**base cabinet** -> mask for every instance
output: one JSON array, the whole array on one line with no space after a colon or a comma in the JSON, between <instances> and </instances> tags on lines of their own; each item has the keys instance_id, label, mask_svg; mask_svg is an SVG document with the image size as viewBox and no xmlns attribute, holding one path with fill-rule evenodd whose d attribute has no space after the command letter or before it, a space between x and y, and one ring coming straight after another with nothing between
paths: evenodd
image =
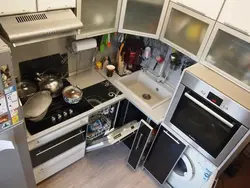
<instances>
[{"instance_id":1,"label":"base cabinet","mask_svg":"<svg viewBox=\"0 0 250 188\"><path fill-rule=\"evenodd\" d=\"M128 162L132 168L137 169L137 168L139 165L146 149L150 140L152 134L153 128L147 123L143 120L140 123L140 127L138 130L135 138L129 155Z\"/></svg>"},{"instance_id":2,"label":"base cabinet","mask_svg":"<svg viewBox=\"0 0 250 188\"><path fill-rule=\"evenodd\" d=\"M147 171L153 176L154 176L157 181L162 184L164 183L168 176L186 148L186 145L184 144L162 126L161 127L157 135L147 158L146 159L144 166Z\"/></svg>"}]
</instances>

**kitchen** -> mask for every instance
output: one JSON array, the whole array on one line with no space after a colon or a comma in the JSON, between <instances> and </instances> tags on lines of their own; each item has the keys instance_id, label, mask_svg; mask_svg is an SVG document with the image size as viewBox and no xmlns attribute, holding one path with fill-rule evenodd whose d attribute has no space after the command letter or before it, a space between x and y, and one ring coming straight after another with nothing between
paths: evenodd
<instances>
[{"instance_id":1,"label":"kitchen","mask_svg":"<svg viewBox=\"0 0 250 188\"><path fill-rule=\"evenodd\" d=\"M20 179L11 182L6 180L11 177L12 171L2 171L1 182L8 187L34 187L48 181L53 174L64 172L65 168L79 160L84 160L96 152L108 151L112 148L129 147L123 162L128 169L136 169L130 174L143 172L158 185L173 187L215 187L218 177L248 144L250 123L249 117L249 45L248 26L242 23L242 15L231 17L231 11L242 11L249 3L245 0L236 5L234 0L218 1L214 2L181 0L159 0L152 2L145 0L111 0L95 2L87 0L68 0L51 2L46 0L31 0L19 3L13 0L7 6L1 0L0 17L2 41L1 46L1 67L2 83L1 90L4 96L1 105L2 132L0 136L2 159L1 164L6 164L6 168L18 166L15 162L23 165L17 175ZM49 84L42 84L52 80L60 88L53 92L51 88L43 88ZM105 69L108 64L116 65L117 71ZM30 87L32 96L22 96ZM13 151L18 159L7 159ZM118 183L109 186L119 187ZM182 124L188 124L188 129ZM249 14L245 11L245 18ZM17 99L17 90L18 96L22 102Z\"/></svg>"}]
</instances>

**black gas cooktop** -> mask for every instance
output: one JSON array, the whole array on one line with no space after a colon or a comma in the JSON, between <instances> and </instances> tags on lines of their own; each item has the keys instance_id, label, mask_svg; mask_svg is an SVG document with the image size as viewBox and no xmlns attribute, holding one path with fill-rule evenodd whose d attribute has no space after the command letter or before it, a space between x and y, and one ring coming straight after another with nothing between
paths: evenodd
<instances>
[{"instance_id":1,"label":"black gas cooktop","mask_svg":"<svg viewBox=\"0 0 250 188\"><path fill-rule=\"evenodd\" d=\"M65 102L62 96L60 96L56 98L54 98L50 106L46 115L41 121L35 122L26 119L26 125L27 129L31 135L33 135L56 125L71 118L76 116L89 110L93 108L93 107L105 102L117 96L122 94L118 89L109 82L108 81L104 81L84 89L83 90L83 97L80 103L72 105ZM66 80L64 80L64 87L65 87L71 84Z\"/></svg>"},{"instance_id":2,"label":"black gas cooktop","mask_svg":"<svg viewBox=\"0 0 250 188\"><path fill-rule=\"evenodd\" d=\"M70 104L66 103L61 95L53 99L53 100L50 106L46 115L41 121L35 122L26 119L26 126L30 134L33 135L38 133L44 130L54 126L64 121L76 116L89 110L93 108L93 106L89 103L87 101L83 96L82 100L77 104ZM67 80L63 80L64 86L65 87L71 85Z\"/></svg>"}]
</instances>

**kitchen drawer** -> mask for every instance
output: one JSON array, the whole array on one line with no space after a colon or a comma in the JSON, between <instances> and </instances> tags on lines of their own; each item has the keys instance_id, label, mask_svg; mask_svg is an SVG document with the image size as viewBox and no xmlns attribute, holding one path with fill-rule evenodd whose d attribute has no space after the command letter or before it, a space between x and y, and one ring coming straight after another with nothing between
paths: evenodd
<instances>
[{"instance_id":1,"label":"kitchen drawer","mask_svg":"<svg viewBox=\"0 0 250 188\"><path fill-rule=\"evenodd\" d=\"M87 126L80 128L73 131L42 146L31 151L30 152L31 159L33 167L35 167L59 155L76 146L86 141L86 127Z\"/></svg>"},{"instance_id":2,"label":"kitchen drawer","mask_svg":"<svg viewBox=\"0 0 250 188\"><path fill-rule=\"evenodd\" d=\"M56 157L34 168L33 171L35 176L35 180L37 184L56 173L57 172L65 168L78 160L79 160L85 156L86 141L85 143L80 144L77 146Z\"/></svg>"}]
</instances>

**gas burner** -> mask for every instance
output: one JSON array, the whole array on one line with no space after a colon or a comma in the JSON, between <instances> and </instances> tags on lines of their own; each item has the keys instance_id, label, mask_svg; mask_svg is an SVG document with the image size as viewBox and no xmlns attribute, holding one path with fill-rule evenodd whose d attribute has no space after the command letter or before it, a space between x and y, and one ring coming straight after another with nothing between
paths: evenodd
<instances>
[{"instance_id":1,"label":"gas burner","mask_svg":"<svg viewBox=\"0 0 250 188\"><path fill-rule=\"evenodd\" d=\"M109 81L105 81L104 83L105 87L110 87L108 86L112 85Z\"/></svg>"},{"instance_id":2,"label":"gas burner","mask_svg":"<svg viewBox=\"0 0 250 188\"><path fill-rule=\"evenodd\" d=\"M30 134L33 135L51 127L52 127L60 123L87 111L93 108L93 106L84 98L77 104L72 105L65 102L62 96L57 97L53 99L53 100L50 106L46 115L41 121L37 122L33 122L27 119L26 122L26 126ZM64 86L65 87L66 87L71 84L66 80L63 80Z\"/></svg>"},{"instance_id":3,"label":"gas burner","mask_svg":"<svg viewBox=\"0 0 250 188\"><path fill-rule=\"evenodd\" d=\"M90 103L94 106L96 106L120 95L122 94L119 90L108 81L107 80L94 85L87 88L83 89L83 95L88 101Z\"/></svg>"},{"instance_id":4,"label":"gas burner","mask_svg":"<svg viewBox=\"0 0 250 188\"><path fill-rule=\"evenodd\" d=\"M105 100L99 96L93 95L92 96L86 97L86 100L93 106L97 106L102 103L106 101Z\"/></svg>"}]
</instances>

